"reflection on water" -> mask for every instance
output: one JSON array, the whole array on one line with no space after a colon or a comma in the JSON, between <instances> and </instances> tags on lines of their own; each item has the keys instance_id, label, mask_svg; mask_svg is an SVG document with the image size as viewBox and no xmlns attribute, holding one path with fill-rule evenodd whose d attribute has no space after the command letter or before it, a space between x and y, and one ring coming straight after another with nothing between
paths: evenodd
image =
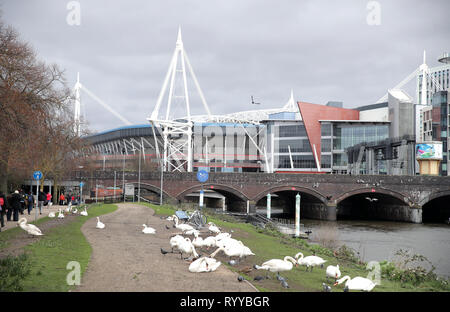
<instances>
[{"instance_id":1,"label":"reflection on water","mask_svg":"<svg viewBox=\"0 0 450 312\"><path fill-rule=\"evenodd\" d=\"M361 256L364 261L370 261L393 260L396 251L400 249L406 249L415 254L421 254L428 258L436 268L435 273L450 278L450 226L443 224L418 224L384 221L359 221L354 220L348 221L323 221L317 220L303 219L300 221L314 232L323 226L334 226L337 230L338 240L341 245L344 244L356 250Z\"/></svg>"}]
</instances>

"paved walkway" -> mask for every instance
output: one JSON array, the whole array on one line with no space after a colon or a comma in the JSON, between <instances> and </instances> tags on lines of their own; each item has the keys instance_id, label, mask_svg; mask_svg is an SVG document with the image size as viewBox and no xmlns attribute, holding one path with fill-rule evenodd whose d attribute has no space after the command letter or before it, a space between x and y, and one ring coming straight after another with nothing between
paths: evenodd
<instances>
[{"instance_id":1,"label":"paved walkway","mask_svg":"<svg viewBox=\"0 0 450 312\"><path fill-rule=\"evenodd\" d=\"M257 291L250 283L237 281L238 275L222 265L214 272L206 273L192 273L188 270L189 262L181 259L179 254L161 254L160 247L170 251L169 240L171 234L180 231L174 228L166 229L167 221L153 215L154 211L146 206L129 203L127 204L118 204L119 209L112 213L99 217L106 226L103 230L95 228L97 221L95 217L89 220L82 226L82 231L93 248L93 252L87 269L82 279L81 284L76 291L168 291L182 292L205 291L230 292L250 292ZM142 234L143 223L156 229L156 234Z\"/></svg>"},{"instance_id":2,"label":"paved walkway","mask_svg":"<svg viewBox=\"0 0 450 312\"><path fill-rule=\"evenodd\" d=\"M43 206L41 215L38 212L37 219L48 216L49 212L53 212L57 213L61 207L63 210L68 207L67 206L67 205L63 206L57 205L52 205L51 207L47 206ZM27 218L27 222L32 222L36 220L36 216L35 214L36 212L34 207L32 211L31 212L29 216L27 208L22 216L19 212L19 219L23 217ZM4 217L5 224L6 225L0 229L3 231L17 226L17 221L6 221L6 213ZM74 208L78 208L78 206L73 206ZM11 216L11 220L13 220L13 216Z\"/></svg>"}]
</instances>

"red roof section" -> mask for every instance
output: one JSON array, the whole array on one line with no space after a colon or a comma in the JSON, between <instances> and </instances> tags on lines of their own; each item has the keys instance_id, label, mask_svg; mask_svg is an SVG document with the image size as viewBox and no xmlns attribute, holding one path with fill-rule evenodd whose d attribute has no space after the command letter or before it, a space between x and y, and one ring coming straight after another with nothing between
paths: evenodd
<instances>
[{"instance_id":1,"label":"red roof section","mask_svg":"<svg viewBox=\"0 0 450 312\"><path fill-rule=\"evenodd\" d=\"M321 126L319 120L359 120L359 110L340 108L317 104L308 103L304 102L298 102L298 104L304 125L311 145L311 149L314 156L314 144L316 147L317 155L320 163L321 149Z\"/></svg>"}]
</instances>

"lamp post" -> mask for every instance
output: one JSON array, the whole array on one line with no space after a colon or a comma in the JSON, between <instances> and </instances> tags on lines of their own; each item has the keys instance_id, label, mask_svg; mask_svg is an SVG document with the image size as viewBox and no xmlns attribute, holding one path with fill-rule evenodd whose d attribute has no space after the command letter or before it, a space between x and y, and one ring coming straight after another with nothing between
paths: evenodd
<instances>
[{"instance_id":1,"label":"lamp post","mask_svg":"<svg viewBox=\"0 0 450 312\"><path fill-rule=\"evenodd\" d=\"M142 149L140 147L139 152L139 157L138 174L138 202L140 202L140 192L141 186L140 188L141 178L141 153Z\"/></svg>"},{"instance_id":2,"label":"lamp post","mask_svg":"<svg viewBox=\"0 0 450 312\"><path fill-rule=\"evenodd\" d=\"M161 157L160 162L160 168L161 172L160 183L160 206L162 206L163 202L163 160Z\"/></svg>"},{"instance_id":3,"label":"lamp post","mask_svg":"<svg viewBox=\"0 0 450 312\"><path fill-rule=\"evenodd\" d=\"M301 197L299 193L296 196L296 206L295 223L295 237L299 237L300 235L300 203Z\"/></svg>"},{"instance_id":4,"label":"lamp post","mask_svg":"<svg viewBox=\"0 0 450 312\"><path fill-rule=\"evenodd\" d=\"M125 204L125 188L124 177L125 161L125 148L122 148L123 160L123 182L122 180L123 187L122 189L123 201Z\"/></svg>"}]
</instances>

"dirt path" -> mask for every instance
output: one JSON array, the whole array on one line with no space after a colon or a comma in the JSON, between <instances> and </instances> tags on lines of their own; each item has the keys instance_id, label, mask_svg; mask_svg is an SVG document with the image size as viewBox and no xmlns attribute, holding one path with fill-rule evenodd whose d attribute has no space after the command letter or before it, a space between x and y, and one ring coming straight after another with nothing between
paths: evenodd
<instances>
[{"instance_id":1,"label":"dirt path","mask_svg":"<svg viewBox=\"0 0 450 312\"><path fill-rule=\"evenodd\" d=\"M238 282L236 273L232 272L222 265L214 272L206 273L192 273L188 271L189 262L181 259L179 254L161 254L160 250L161 246L169 251L169 238L171 233L179 232L177 229L165 229L167 222L153 215L154 211L146 206L130 204L119 204L119 210L99 218L106 226L104 230L96 229L96 218L88 220L82 227L82 231L93 248L93 252L87 269L83 277L81 284L76 291L165 291L185 292L202 291L233 292L256 291L248 282ZM156 229L156 234L142 234L143 223Z\"/></svg>"}]
</instances>

